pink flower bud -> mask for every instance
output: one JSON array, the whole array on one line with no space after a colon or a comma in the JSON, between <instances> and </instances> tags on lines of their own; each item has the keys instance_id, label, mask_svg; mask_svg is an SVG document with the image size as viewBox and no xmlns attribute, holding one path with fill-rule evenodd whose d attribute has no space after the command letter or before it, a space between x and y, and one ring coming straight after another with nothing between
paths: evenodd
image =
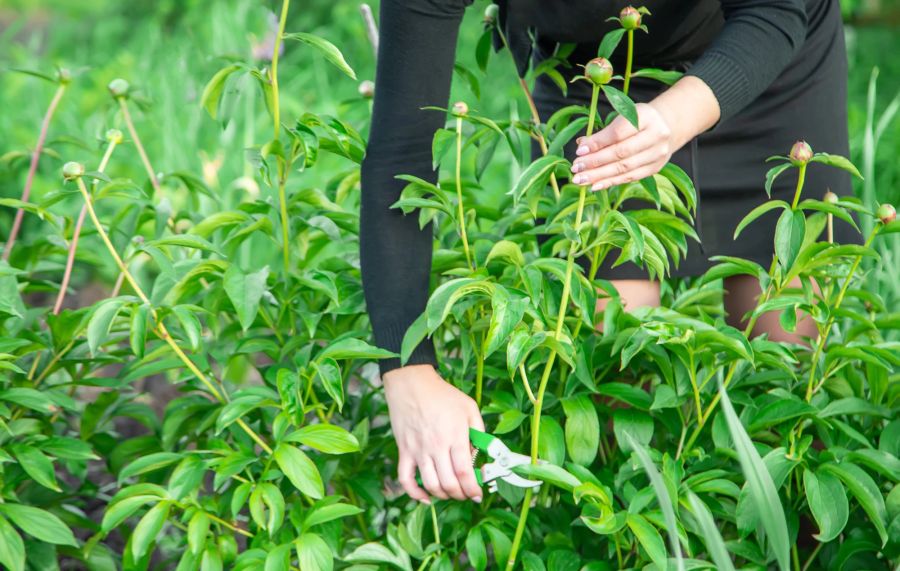
<instances>
[{"instance_id":1,"label":"pink flower bud","mask_svg":"<svg viewBox=\"0 0 900 571\"><path fill-rule=\"evenodd\" d=\"M823 201L830 204L837 204L839 200L839 196L829 190L824 194Z\"/></svg>"},{"instance_id":2,"label":"pink flower bud","mask_svg":"<svg viewBox=\"0 0 900 571\"><path fill-rule=\"evenodd\" d=\"M619 16L620 22L622 27L627 30L634 30L640 27L642 17L640 12L632 6L627 6L621 10Z\"/></svg>"},{"instance_id":3,"label":"pink flower bud","mask_svg":"<svg viewBox=\"0 0 900 571\"><path fill-rule=\"evenodd\" d=\"M585 68L584 76L596 85L606 85L611 79L613 74L613 70L612 66L608 60L599 56L589 61Z\"/></svg>"},{"instance_id":4,"label":"pink flower bud","mask_svg":"<svg viewBox=\"0 0 900 571\"><path fill-rule=\"evenodd\" d=\"M374 97L375 83L369 80L365 80L360 83L358 87L358 91L359 95L366 99L370 99Z\"/></svg>"},{"instance_id":5,"label":"pink flower bud","mask_svg":"<svg viewBox=\"0 0 900 571\"><path fill-rule=\"evenodd\" d=\"M882 224L887 224L891 223L895 221L897 216L896 210L894 206L888 203L880 205L876 213L877 218L881 221Z\"/></svg>"},{"instance_id":6,"label":"pink flower bud","mask_svg":"<svg viewBox=\"0 0 900 571\"><path fill-rule=\"evenodd\" d=\"M63 167L63 175L65 180L74 180L80 178L84 174L85 170L83 165L77 162L66 162Z\"/></svg>"},{"instance_id":7,"label":"pink flower bud","mask_svg":"<svg viewBox=\"0 0 900 571\"><path fill-rule=\"evenodd\" d=\"M128 92L130 87L129 83L125 79L118 78L111 81L108 85L108 89L112 95L116 98L125 97Z\"/></svg>"},{"instance_id":8,"label":"pink flower bud","mask_svg":"<svg viewBox=\"0 0 900 571\"><path fill-rule=\"evenodd\" d=\"M809 144L801 140L794 143L790 151L789 157L794 166L806 165L813 156L813 152Z\"/></svg>"},{"instance_id":9,"label":"pink flower bud","mask_svg":"<svg viewBox=\"0 0 900 571\"><path fill-rule=\"evenodd\" d=\"M466 115L469 109L465 102L460 101L455 103L452 108L454 114L459 115Z\"/></svg>"}]
</instances>

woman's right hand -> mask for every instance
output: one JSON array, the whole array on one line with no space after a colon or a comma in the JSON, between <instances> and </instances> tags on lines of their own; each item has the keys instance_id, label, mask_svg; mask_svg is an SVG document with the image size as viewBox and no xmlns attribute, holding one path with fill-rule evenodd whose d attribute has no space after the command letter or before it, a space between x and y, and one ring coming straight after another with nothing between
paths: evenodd
<instances>
[{"instance_id":1,"label":"woman's right hand","mask_svg":"<svg viewBox=\"0 0 900 571\"><path fill-rule=\"evenodd\" d=\"M484 425L480 412L474 400L440 377L431 364L404 366L387 372L382 378L393 432L399 450L398 479L408 496L425 503L430 503L429 494L442 499L472 500L481 503L482 489L476 480L468 431L470 427L483 431ZM420 474L425 491L416 482L416 469Z\"/></svg>"}]
</instances>

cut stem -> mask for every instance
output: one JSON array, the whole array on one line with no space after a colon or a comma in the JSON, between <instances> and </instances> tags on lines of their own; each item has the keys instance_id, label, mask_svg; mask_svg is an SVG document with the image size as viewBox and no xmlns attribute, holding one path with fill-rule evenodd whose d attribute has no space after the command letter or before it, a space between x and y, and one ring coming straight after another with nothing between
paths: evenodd
<instances>
[{"instance_id":1,"label":"cut stem","mask_svg":"<svg viewBox=\"0 0 900 571\"><path fill-rule=\"evenodd\" d=\"M36 145L32 152L29 169L21 197L22 202L28 202L36 172L52 119L60 101L67 87L67 83L60 83L50 103L44 116ZM24 210L17 209L12 227L3 252L2 259L8 262L24 216Z\"/></svg>"}]
</instances>

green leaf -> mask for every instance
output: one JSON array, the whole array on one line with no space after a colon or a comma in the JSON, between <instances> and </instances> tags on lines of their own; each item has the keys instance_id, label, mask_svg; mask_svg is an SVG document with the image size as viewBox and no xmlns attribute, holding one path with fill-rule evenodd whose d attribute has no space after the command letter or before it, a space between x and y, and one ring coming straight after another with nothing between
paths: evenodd
<instances>
[{"instance_id":1,"label":"green leaf","mask_svg":"<svg viewBox=\"0 0 900 571\"><path fill-rule=\"evenodd\" d=\"M733 238L736 240L744 228L752 222L767 212L776 208L782 208L786 211L790 211L790 207L787 202L780 200L775 200L773 201L768 201L755 208L743 218L736 228Z\"/></svg>"},{"instance_id":2,"label":"green leaf","mask_svg":"<svg viewBox=\"0 0 900 571\"><path fill-rule=\"evenodd\" d=\"M142 507L149 503L159 501L160 497L155 495L141 494L142 495L131 496L118 501L115 501L108 506L104 514L101 524L101 531L107 533L116 527Z\"/></svg>"},{"instance_id":3,"label":"green leaf","mask_svg":"<svg viewBox=\"0 0 900 571\"><path fill-rule=\"evenodd\" d=\"M292 545L289 542L288 544L284 544L269 550L266 557L263 571L289 571L290 567L290 553Z\"/></svg>"},{"instance_id":4,"label":"green leaf","mask_svg":"<svg viewBox=\"0 0 900 571\"><path fill-rule=\"evenodd\" d=\"M303 522L302 527L302 532L317 525L343 518L353 516L363 512L363 509L357 506L343 503L335 503L311 508Z\"/></svg>"},{"instance_id":5,"label":"green leaf","mask_svg":"<svg viewBox=\"0 0 900 571\"><path fill-rule=\"evenodd\" d=\"M223 277L223 286L236 311L239 320L244 331L251 327L257 315L261 298L267 290L267 280L269 271L267 266L254 273L245 274L236 264L231 264Z\"/></svg>"},{"instance_id":6,"label":"green leaf","mask_svg":"<svg viewBox=\"0 0 900 571\"><path fill-rule=\"evenodd\" d=\"M538 442L538 454L540 458L558 466L562 466L565 462L566 448L566 442L563 430L558 421L551 416L543 415L540 420L540 430Z\"/></svg>"},{"instance_id":7,"label":"green leaf","mask_svg":"<svg viewBox=\"0 0 900 571\"><path fill-rule=\"evenodd\" d=\"M408 556L404 553L395 553L385 546L379 543L371 542L359 546L352 552L343 558L344 561L350 563L385 563L403 571L413 571Z\"/></svg>"},{"instance_id":8,"label":"green leaf","mask_svg":"<svg viewBox=\"0 0 900 571\"><path fill-rule=\"evenodd\" d=\"M282 443L276 447L273 455L280 469L297 489L306 495L315 499L321 499L324 494L324 487L318 469L311 459L297 447Z\"/></svg>"},{"instance_id":9,"label":"green leaf","mask_svg":"<svg viewBox=\"0 0 900 571\"><path fill-rule=\"evenodd\" d=\"M603 85L601 88L612 106L617 112L632 124L635 128L639 130L638 114L634 103L626 94L610 85Z\"/></svg>"},{"instance_id":10,"label":"green leaf","mask_svg":"<svg viewBox=\"0 0 900 571\"><path fill-rule=\"evenodd\" d=\"M326 358L319 361L313 361L312 364L317 374L317 378L320 379L325 390L338 406L341 411L344 403L344 390L342 377L340 367L334 359L330 358Z\"/></svg>"},{"instance_id":11,"label":"green leaf","mask_svg":"<svg viewBox=\"0 0 900 571\"><path fill-rule=\"evenodd\" d=\"M476 526L471 528L468 532L465 544L470 565L478 571L485 571L488 563L487 554L482 532L480 528Z\"/></svg>"},{"instance_id":12,"label":"green leaf","mask_svg":"<svg viewBox=\"0 0 900 571\"><path fill-rule=\"evenodd\" d=\"M598 451L600 430L598 415L592 401L589 397L582 395L574 397L563 399L562 403L566 418L565 431L565 439L569 455L575 463L588 467L595 459Z\"/></svg>"},{"instance_id":13,"label":"green leaf","mask_svg":"<svg viewBox=\"0 0 900 571\"><path fill-rule=\"evenodd\" d=\"M803 242L806 226L806 219L802 211L785 210L779 219L776 227L775 236L775 252L783 268L787 269L792 266L798 255Z\"/></svg>"},{"instance_id":14,"label":"green leaf","mask_svg":"<svg viewBox=\"0 0 900 571\"><path fill-rule=\"evenodd\" d=\"M17 443L10 446L11 451L18 461L20 467L37 483L56 492L62 492L57 483L53 463L48 457L35 447L29 445Z\"/></svg>"},{"instance_id":15,"label":"green leaf","mask_svg":"<svg viewBox=\"0 0 900 571\"><path fill-rule=\"evenodd\" d=\"M491 308L492 306L490 325L484 341L484 351L483 355L485 359L506 342L514 328L520 323L524 315L529 300L524 297L511 295L507 289L497 285L491 299Z\"/></svg>"},{"instance_id":16,"label":"green leaf","mask_svg":"<svg viewBox=\"0 0 900 571\"><path fill-rule=\"evenodd\" d=\"M567 160L559 156L548 154L531 163L522 173L517 180L511 191L506 193L513 196L515 202L517 203L527 194L535 190L542 191L547 185L551 175L557 167L568 164Z\"/></svg>"},{"instance_id":17,"label":"green leaf","mask_svg":"<svg viewBox=\"0 0 900 571\"><path fill-rule=\"evenodd\" d=\"M132 311L130 329L130 343L132 351L137 358L143 358L146 345L146 337L148 317L150 312L150 305L145 303L139 305L135 305Z\"/></svg>"},{"instance_id":18,"label":"green leaf","mask_svg":"<svg viewBox=\"0 0 900 571\"><path fill-rule=\"evenodd\" d=\"M284 34L283 38L302 42L315 48L323 54L327 60L333 64L344 73L355 80L356 74L346 61L338 48L328 41L315 35L301 32L301 33Z\"/></svg>"},{"instance_id":19,"label":"green leaf","mask_svg":"<svg viewBox=\"0 0 900 571\"><path fill-rule=\"evenodd\" d=\"M397 357L396 353L373 346L359 339L351 338L346 338L333 343L317 354L315 359L320 362L327 357L334 359L379 359Z\"/></svg>"},{"instance_id":20,"label":"green leaf","mask_svg":"<svg viewBox=\"0 0 900 571\"><path fill-rule=\"evenodd\" d=\"M525 260L521 248L517 243L507 240L498 240L491 249L486 259L486 264L494 260L507 260L517 267L521 267L525 265Z\"/></svg>"},{"instance_id":21,"label":"green leaf","mask_svg":"<svg viewBox=\"0 0 900 571\"><path fill-rule=\"evenodd\" d=\"M549 464L529 464L517 466L513 468L514 472L527 478L540 480L547 482L570 492L583 483L578 478L562 467L547 463Z\"/></svg>"},{"instance_id":22,"label":"green leaf","mask_svg":"<svg viewBox=\"0 0 900 571\"><path fill-rule=\"evenodd\" d=\"M26 557L24 543L20 535L5 518L0 517L0 564L11 571L24 571Z\"/></svg>"},{"instance_id":23,"label":"green leaf","mask_svg":"<svg viewBox=\"0 0 900 571\"><path fill-rule=\"evenodd\" d=\"M735 412L724 386L720 383L719 392L725 417L748 487L751 499L756 507L770 544L781 571L790 570L790 549L788 541L789 537L786 520L780 498L771 476Z\"/></svg>"},{"instance_id":24,"label":"green leaf","mask_svg":"<svg viewBox=\"0 0 900 571\"><path fill-rule=\"evenodd\" d=\"M127 299L118 297L105 300L96 305L88 323L87 332L88 344L92 355L96 355L98 349L105 341L109 333L113 321L125 303Z\"/></svg>"},{"instance_id":25,"label":"green leaf","mask_svg":"<svg viewBox=\"0 0 900 571\"><path fill-rule=\"evenodd\" d=\"M300 569L306 569L324 571L332 571L334 562L331 549L322 537L314 533L304 533L295 541L295 545Z\"/></svg>"},{"instance_id":26,"label":"green leaf","mask_svg":"<svg viewBox=\"0 0 900 571\"><path fill-rule=\"evenodd\" d=\"M616 28L606 33L598 46L597 57L609 59L617 47L626 31L624 28Z\"/></svg>"},{"instance_id":27,"label":"green leaf","mask_svg":"<svg viewBox=\"0 0 900 571\"><path fill-rule=\"evenodd\" d=\"M875 527L882 541L882 547L887 543L888 537L886 527L887 513L885 503L878 486L868 473L853 464L845 462L841 464L826 463L822 465L816 473L820 476L824 473L829 473L839 478L859 503L868 516Z\"/></svg>"},{"instance_id":28,"label":"green leaf","mask_svg":"<svg viewBox=\"0 0 900 571\"><path fill-rule=\"evenodd\" d=\"M187 531L188 547L191 553L198 554L205 547L210 525L210 518L204 511L198 510L191 518L189 522Z\"/></svg>"},{"instance_id":29,"label":"green leaf","mask_svg":"<svg viewBox=\"0 0 900 571\"><path fill-rule=\"evenodd\" d=\"M157 239L145 243L143 247L148 248L164 246L175 246L193 249L220 254L222 254L215 246L205 239L198 236L187 234L178 234ZM174 177L174 173L169 175ZM178 178L184 178L183 176Z\"/></svg>"},{"instance_id":30,"label":"green leaf","mask_svg":"<svg viewBox=\"0 0 900 571\"><path fill-rule=\"evenodd\" d=\"M200 105L205 109L212 119L216 119L218 110L219 102L227 80L230 75L243 67L238 64L233 64L221 69L214 75L206 85L200 99Z\"/></svg>"},{"instance_id":31,"label":"green leaf","mask_svg":"<svg viewBox=\"0 0 900 571\"><path fill-rule=\"evenodd\" d=\"M676 82L684 75L682 72L673 70L665 70L653 68L643 68L632 72L632 78L641 77L649 78L671 86Z\"/></svg>"},{"instance_id":32,"label":"green leaf","mask_svg":"<svg viewBox=\"0 0 900 571\"><path fill-rule=\"evenodd\" d=\"M140 559L147 553L150 546L157 538L168 517L171 505L170 501L162 501L149 510L141 519L135 527L131 540L131 549L136 559Z\"/></svg>"},{"instance_id":33,"label":"green leaf","mask_svg":"<svg viewBox=\"0 0 900 571\"><path fill-rule=\"evenodd\" d=\"M842 156L825 153L816 153L810 160L810 162L815 162L824 164L844 170L859 179L863 179L863 177L855 166L846 158Z\"/></svg>"},{"instance_id":34,"label":"green leaf","mask_svg":"<svg viewBox=\"0 0 900 571\"><path fill-rule=\"evenodd\" d=\"M181 453L167 452L160 452L151 454L138 458L124 467L119 473L118 478L119 484L128 478L164 468L182 459L184 457Z\"/></svg>"},{"instance_id":35,"label":"green leaf","mask_svg":"<svg viewBox=\"0 0 900 571\"><path fill-rule=\"evenodd\" d=\"M785 162L774 167L768 170L766 174L765 189L768 196L771 197L771 189L775 180L779 175L792 166L791 162Z\"/></svg>"},{"instance_id":36,"label":"green leaf","mask_svg":"<svg viewBox=\"0 0 900 571\"><path fill-rule=\"evenodd\" d=\"M49 511L26 505L10 503L0 504L0 513L4 514L16 525L32 537L51 544L77 546L77 542L72 532L61 519Z\"/></svg>"},{"instance_id":37,"label":"green leaf","mask_svg":"<svg viewBox=\"0 0 900 571\"><path fill-rule=\"evenodd\" d=\"M257 485L249 499L249 505L251 516L258 525L273 535L279 530L284 520L286 506L283 494L277 486L269 482L265 482Z\"/></svg>"},{"instance_id":38,"label":"green leaf","mask_svg":"<svg viewBox=\"0 0 900 571\"><path fill-rule=\"evenodd\" d=\"M643 516L635 514L628 514L626 517L626 523L658 569L667 569L667 556L664 542L657 529L648 521Z\"/></svg>"},{"instance_id":39,"label":"green leaf","mask_svg":"<svg viewBox=\"0 0 900 571\"><path fill-rule=\"evenodd\" d=\"M199 348L200 344L202 326L199 320L194 313L189 307L182 305L171 308L174 314L178 320L184 332L191 349L195 351Z\"/></svg>"},{"instance_id":40,"label":"green leaf","mask_svg":"<svg viewBox=\"0 0 900 571\"><path fill-rule=\"evenodd\" d=\"M613 426L616 439L623 452L627 452L631 451L630 441L624 437L628 433L633 440L644 446L648 446L652 438L654 430L653 418L647 413L631 409L615 409L613 416Z\"/></svg>"},{"instance_id":41,"label":"green leaf","mask_svg":"<svg viewBox=\"0 0 900 571\"><path fill-rule=\"evenodd\" d=\"M288 442L298 442L328 454L342 454L359 451L359 444L356 438L348 431L338 426L329 424L315 424L306 426L288 435L284 440Z\"/></svg>"},{"instance_id":42,"label":"green leaf","mask_svg":"<svg viewBox=\"0 0 900 571\"><path fill-rule=\"evenodd\" d=\"M662 477L644 447L633 439L627 431L623 436L629 442L629 446L633 449L650 480L653 489L663 514L670 546L675 556L677 569L684 571L684 563L677 531L678 527L671 497Z\"/></svg>"},{"instance_id":43,"label":"green leaf","mask_svg":"<svg viewBox=\"0 0 900 571\"><path fill-rule=\"evenodd\" d=\"M693 514L697 522L710 555L717 568L721 571L735 571L734 565L728 550L709 509L696 494L692 492L688 492L688 500Z\"/></svg>"},{"instance_id":44,"label":"green leaf","mask_svg":"<svg viewBox=\"0 0 900 571\"><path fill-rule=\"evenodd\" d=\"M819 527L819 533L814 536L820 543L827 543L837 537L843 530L847 523L849 515L849 507L846 491L838 478L827 471L821 471L817 474L807 468L803 473L803 478L807 501L811 512Z\"/></svg>"}]
</instances>

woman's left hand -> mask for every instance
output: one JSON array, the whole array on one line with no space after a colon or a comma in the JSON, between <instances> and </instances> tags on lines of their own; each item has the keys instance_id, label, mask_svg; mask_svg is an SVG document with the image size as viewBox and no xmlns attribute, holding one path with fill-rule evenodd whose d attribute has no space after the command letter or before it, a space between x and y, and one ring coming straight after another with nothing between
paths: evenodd
<instances>
[{"instance_id":1,"label":"woman's left hand","mask_svg":"<svg viewBox=\"0 0 900 571\"><path fill-rule=\"evenodd\" d=\"M578 156L571 168L574 184L591 185L592 192L639 180L657 173L668 161L676 149L673 132L663 115L652 103L637 103L636 107L640 129L636 129L628 120L621 116L616 117L609 125L588 137L580 137L577 141L579 146L576 152Z\"/></svg>"}]
</instances>

